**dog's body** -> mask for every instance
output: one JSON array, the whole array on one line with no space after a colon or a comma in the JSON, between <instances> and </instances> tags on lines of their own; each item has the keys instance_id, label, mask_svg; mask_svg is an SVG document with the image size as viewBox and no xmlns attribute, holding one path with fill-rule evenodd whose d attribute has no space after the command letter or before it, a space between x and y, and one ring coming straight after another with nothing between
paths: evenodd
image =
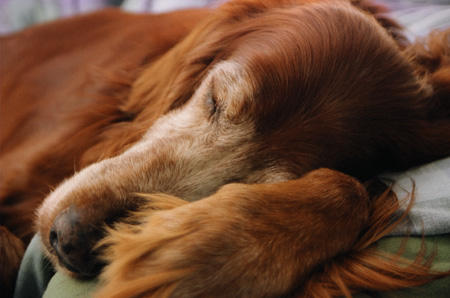
<instances>
[{"instance_id":1,"label":"dog's body","mask_svg":"<svg viewBox=\"0 0 450 298\"><path fill-rule=\"evenodd\" d=\"M405 44L396 24L383 16L379 7L363 1L234 1L215 11L188 11L156 16L131 16L114 10L40 26L2 40L2 157L2 224L26 242L31 234L32 212L53 186L82 169L50 194L38 211L38 228L50 257L60 268L82 276L96 275L102 264L91 250L103 236L102 225L117 221L129 210L143 210L131 220L137 226L117 225L104 242L103 259L110 263L103 275L107 282L100 296L130 297L172 294L176 297L269 297L300 293L320 296L317 286L328 279L314 274L335 256L352 250L362 254L377 237L370 228L379 224L373 215L392 214L396 206L371 198L359 181L338 172L318 168L331 168L365 181L383 170L402 168L450 155L450 61L449 31L434 35L426 47ZM361 288L361 284L334 272L353 291ZM385 289L392 279L385 279L385 286L376 279L366 288ZM412 278L409 285L419 284L439 275ZM166 193L149 199L141 193ZM334 294L331 285L321 290ZM330 277L337 284L337 293L347 293ZM428 272L422 266L417 272Z\"/></svg>"}]
</instances>

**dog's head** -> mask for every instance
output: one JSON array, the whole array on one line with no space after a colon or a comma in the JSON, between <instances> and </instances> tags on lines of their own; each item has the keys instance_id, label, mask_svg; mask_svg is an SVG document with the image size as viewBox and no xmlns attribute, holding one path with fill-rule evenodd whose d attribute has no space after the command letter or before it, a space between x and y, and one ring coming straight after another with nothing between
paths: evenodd
<instances>
[{"instance_id":1,"label":"dog's head","mask_svg":"<svg viewBox=\"0 0 450 298\"><path fill-rule=\"evenodd\" d=\"M423 97L426 91L415 75L412 66L399 50L399 46L388 32L374 16L346 2L278 3L271 1L236 1L223 6L212 19L205 22L207 28L201 26L160 61L176 69L161 96L171 104L171 110L156 121L137 144L118 159L134 156L139 160L152 159L144 173L149 173L148 184L141 191L163 191L191 200L210 194L228 182L264 183L280 181L296 178L318 167L334 168L361 178L368 178L386 166L395 164L392 144L399 139L391 124L402 126L401 118L414 118L413 109L406 103ZM155 67L151 67L138 79L139 96L148 96L155 88ZM154 179L166 179L162 187L155 187ZM162 167L168 170L170 177L163 178ZM167 159L173 162L174 168L166 164ZM181 57L173 63L174 53ZM152 178L155 168L158 178ZM400 127L404 134L409 129ZM156 167L153 162L165 165Z\"/></svg>"}]
</instances>

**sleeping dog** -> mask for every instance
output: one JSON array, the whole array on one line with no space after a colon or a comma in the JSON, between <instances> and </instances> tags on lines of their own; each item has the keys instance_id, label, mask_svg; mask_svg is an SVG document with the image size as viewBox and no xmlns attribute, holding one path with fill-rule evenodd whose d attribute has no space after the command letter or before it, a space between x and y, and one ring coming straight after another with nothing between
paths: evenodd
<instances>
[{"instance_id":1,"label":"sleeping dog","mask_svg":"<svg viewBox=\"0 0 450 298\"><path fill-rule=\"evenodd\" d=\"M383 171L401 169L450 155L450 30L434 33L423 43L410 44L402 35L400 25L385 16L385 9L368 1L288 0L234 0L214 10L190 10L158 15L132 15L112 10L41 25L2 39L2 156L1 212L4 238L27 242L32 234L33 211L38 205L36 225L48 255L57 268L80 278L101 275L103 283L96 297L276 297L294 295L309 297L347 296L362 289L381 290L422 284L446 275L417 264L408 267L379 255L371 244L393 229L392 216L399 207L394 194L371 179ZM10 255L19 245L1 248Z\"/></svg>"}]
</instances>

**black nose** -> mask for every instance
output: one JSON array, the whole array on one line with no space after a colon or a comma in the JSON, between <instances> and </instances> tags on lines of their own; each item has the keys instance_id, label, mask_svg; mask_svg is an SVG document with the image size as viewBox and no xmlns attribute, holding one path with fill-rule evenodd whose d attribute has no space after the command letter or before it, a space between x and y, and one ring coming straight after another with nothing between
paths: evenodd
<instances>
[{"instance_id":1,"label":"black nose","mask_svg":"<svg viewBox=\"0 0 450 298\"><path fill-rule=\"evenodd\" d=\"M103 265L98 260L93 248L96 243L101 237L101 230L92 226L91 222L85 219L85 212L72 206L59 214L54 220L48 237L50 245L54 248L54 253L58 258L60 264L69 270L84 277L92 277L98 274Z\"/></svg>"}]
</instances>

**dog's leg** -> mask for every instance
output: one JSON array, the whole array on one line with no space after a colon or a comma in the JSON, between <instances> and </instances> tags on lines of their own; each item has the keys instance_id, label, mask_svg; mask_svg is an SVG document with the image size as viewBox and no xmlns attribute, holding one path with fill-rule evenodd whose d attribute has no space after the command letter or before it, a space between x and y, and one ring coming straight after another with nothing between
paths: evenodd
<instances>
[{"instance_id":1,"label":"dog's leg","mask_svg":"<svg viewBox=\"0 0 450 298\"><path fill-rule=\"evenodd\" d=\"M276 297L287 293L302 283L307 275L324 261L350 249L369 218L369 200L365 188L355 179L335 171L321 169L312 172L297 180L274 184L247 185L243 184L229 184L210 197L168 211L152 212L140 226L120 225L102 242L108 245L105 258L109 264L102 276L105 284L96 297Z\"/></svg>"}]
</instances>

